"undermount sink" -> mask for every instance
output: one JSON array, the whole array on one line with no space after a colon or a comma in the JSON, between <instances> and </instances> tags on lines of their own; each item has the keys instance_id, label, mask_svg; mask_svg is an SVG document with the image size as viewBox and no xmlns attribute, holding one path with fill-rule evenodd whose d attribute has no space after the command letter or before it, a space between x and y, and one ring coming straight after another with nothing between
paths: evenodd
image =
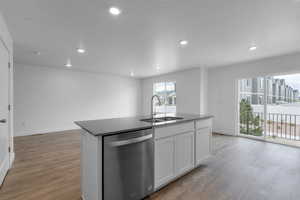
<instances>
[{"instance_id":1,"label":"undermount sink","mask_svg":"<svg viewBox=\"0 0 300 200\"><path fill-rule=\"evenodd\" d=\"M181 117L159 117L157 118L149 118L139 120L142 121L152 123L165 122L169 121L180 120L185 119Z\"/></svg>"}]
</instances>

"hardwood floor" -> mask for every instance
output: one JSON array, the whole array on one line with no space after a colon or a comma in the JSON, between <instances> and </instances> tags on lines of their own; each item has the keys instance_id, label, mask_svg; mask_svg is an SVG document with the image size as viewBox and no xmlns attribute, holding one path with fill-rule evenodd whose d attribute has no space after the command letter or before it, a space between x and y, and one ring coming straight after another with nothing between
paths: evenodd
<instances>
[{"instance_id":1,"label":"hardwood floor","mask_svg":"<svg viewBox=\"0 0 300 200\"><path fill-rule=\"evenodd\" d=\"M300 199L300 149L243 138L239 138L227 136L214 135L213 139L214 149L214 156L209 159L200 167L149 197L148 200L264 200L296 200ZM69 132L41 135L21 137L15 139L16 160L13 168L9 173L2 188L0 190L0 200L80 200L80 154L79 150L80 146L80 137L78 131L69 131Z\"/></svg>"},{"instance_id":2,"label":"hardwood floor","mask_svg":"<svg viewBox=\"0 0 300 200\"><path fill-rule=\"evenodd\" d=\"M9 172L3 186L0 191L0 200L61 200L65 199L80 200L80 136L78 131L69 131L71 132L59 133L55 133L40 135L20 137L15 138L15 147L16 159L12 168Z\"/></svg>"}]
</instances>

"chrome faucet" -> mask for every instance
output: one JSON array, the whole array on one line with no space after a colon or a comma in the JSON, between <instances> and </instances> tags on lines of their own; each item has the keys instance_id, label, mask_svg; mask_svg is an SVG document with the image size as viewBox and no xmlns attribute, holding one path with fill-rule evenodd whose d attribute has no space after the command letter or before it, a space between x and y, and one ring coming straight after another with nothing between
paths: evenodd
<instances>
[{"instance_id":1,"label":"chrome faucet","mask_svg":"<svg viewBox=\"0 0 300 200\"><path fill-rule=\"evenodd\" d=\"M153 101L155 97L158 99L159 105L162 105L160 99L158 95L153 95L151 101L151 117L154 118L152 117L156 114L154 113L153 112Z\"/></svg>"}]
</instances>

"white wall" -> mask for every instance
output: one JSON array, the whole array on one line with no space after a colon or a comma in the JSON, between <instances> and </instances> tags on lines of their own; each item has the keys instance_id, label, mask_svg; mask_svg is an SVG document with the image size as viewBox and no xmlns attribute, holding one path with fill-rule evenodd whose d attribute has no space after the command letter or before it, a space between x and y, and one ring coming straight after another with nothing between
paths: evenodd
<instances>
[{"instance_id":1,"label":"white wall","mask_svg":"<svg viewBox=\"0 0 300 200\"><path fill-rule=\"evenodd\" d=\"M14 82L15 86L15 121L14 125L15 129L15 136L29 135L33 134L59 131L79 128L72 122L78 120L84 120L130 116L139 114L141 110L141 86L140 80L110 75L82 72L65 69L60 70L44 67L37 67L15 64L15 70L14 72L15 78Z\"/></svg>"},{"instance_id":2,"label":"white wall","mask_svg":"<svg viewBox=\"0 0 300 200\"><path fill-rule=\"evenodd\" d=\"M238 84L237 86L238 79L247 78L266 75L273 75L286 74L300 72L300 53L296 53L294 54L276 57L245 63L229 66L217 68L208 69L208 113L215 115L213 127L213 131L226 134L236 134L236 129L237 111L237 106Z\"/></svg>"},{"instance_id":3,"label":"white wall","mask_svg":"<svg viewBox=\"0 0 300 200\"><path fill-rule=\"evenodd\" d=\"M77 128L72 122L76 120L80 120L126 116L131 116L141 114L146 115L150 113L150 102L153 91L153 83L163 81L176 81L177 85L177 112L182 113L193 113L198 114L207 112L214 115L214 131L226 134L235 134L236 126L235 121L237 118L237 79L266 75L279 75L277 74L300 72L300 54L293 54L251 62L216 68L211 68L207 70L203 68L197 68L139 80L103 74L94 74L64 69L60 70L43 67L37 67L20 65L16 65L15 72L15 136L64 130Z\"/></svg>"},{"instance_id":4,"label":"white wall","mask_svg":"<svg viewBox=\"0 0 300 200\"><path fill-rule=\"evenodd\" d=\"M205 90L206 84L206 80L205 76L206 70L205 68L194 68L194 69L182 71L144 79L142 81L142 91L143 95L142 102L143 114L147 116L150 112L151 100L153 93L153 84L157 82L161 82L174 81L176 82L177 110L178 113L186 113L201 114L206 112Z\"/></svg>"}]
</instances>

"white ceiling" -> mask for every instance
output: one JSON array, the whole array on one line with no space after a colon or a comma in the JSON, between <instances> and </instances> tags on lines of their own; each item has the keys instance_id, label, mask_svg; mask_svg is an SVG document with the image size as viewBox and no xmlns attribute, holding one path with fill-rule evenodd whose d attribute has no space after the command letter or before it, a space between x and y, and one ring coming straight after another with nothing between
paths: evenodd
<instances>
[{"instance_id":1,"label":"white ceiling","mask_svg":"<svg viewBox=\"0 0 300 200\"><path fill-rule=\"evenodd\" d=\"M294 52L300 50L300 2L296 0L104 0L0 0L0 9L5 17L15 42L14 46L16 63L47 66L63 68L68 58L72 59L73 69L97 72L104 72L129 76L132 70L137 77L145 77L192 67L203 66L211 67L225 65ZM119 17L112 16L108 13L109 6L116 6L122 9L123 13ZM75 51L80 45L87 49L87 54L81 56ZM179 41L183 39L189 40L189 45L184 48L179 47ZM249 52L248 48L255 43L259 48L255 51ZM35 55L34 51L40 51L42 55ZM160 65L160 70L156 71L156 65Z\"/></svg>"}]
</instances>

